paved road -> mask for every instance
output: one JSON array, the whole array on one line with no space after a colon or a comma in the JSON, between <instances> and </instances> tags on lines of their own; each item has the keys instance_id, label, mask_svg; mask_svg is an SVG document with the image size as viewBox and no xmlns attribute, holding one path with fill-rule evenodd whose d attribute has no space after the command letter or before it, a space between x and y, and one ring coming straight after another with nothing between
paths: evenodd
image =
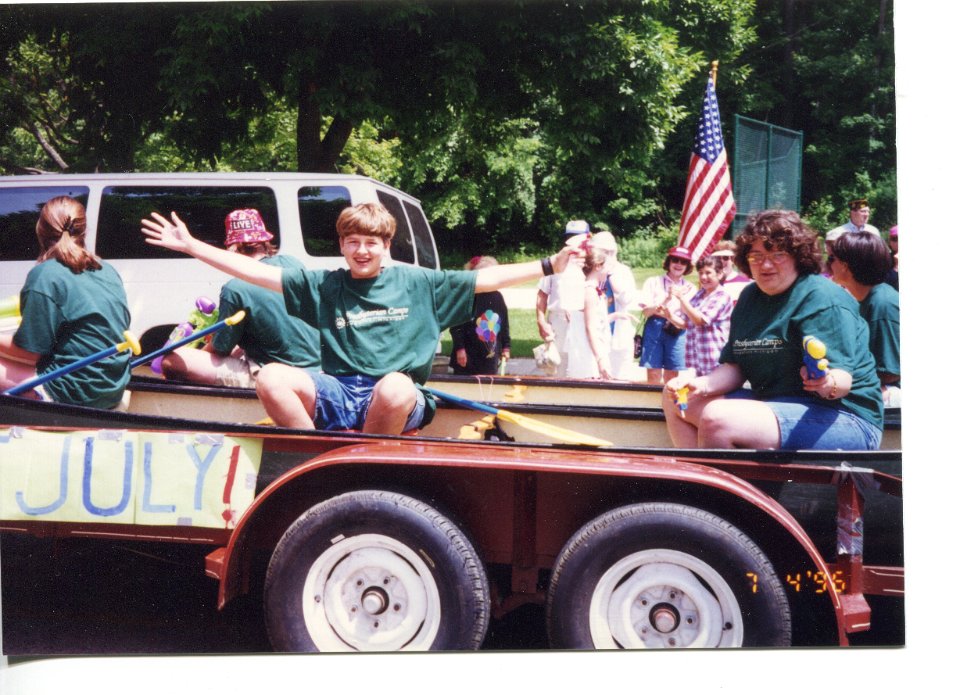
<instances>
[{"instance_id":1,"label":"paved road","mask_svg":"<svg viewBox=\"0 0 960 695\"><path fill-rule=\"evenodd\" d=\"M22 656L86 654L185 654L262 653L271 651L261 620L258 602L250 596L220 612L216 608L217 583L203 574L205 547L168 544L111 543L84 539L59 541L5 535L0 542L0 573L2 589L3 650L13 664ZM546 649L542 608L531 607L511 616L509 620L493 622L483 649Z\"/></svg>"},{"instance_id":2,"label":"paved road","mask_svg":"<svg viewBox=\"0 0 960 695\"><path fill-rule=\"evenodd\" d=\"M0 573L2 584L3 650L12 664L37 655L253 654L270 652L256 598L249 597L231 604L222 612L215 609L217 583L203 575L204 547L167 544L112 543L90 540L57 541L5 535L0 542ZM491 624L483 650L543 650L547 648L542 607L526 606ZM853 637L856 645L900 645L904 644L903 601L888 600L886 604L873 601L875 630Z\"/></svg>"}]
</instances>

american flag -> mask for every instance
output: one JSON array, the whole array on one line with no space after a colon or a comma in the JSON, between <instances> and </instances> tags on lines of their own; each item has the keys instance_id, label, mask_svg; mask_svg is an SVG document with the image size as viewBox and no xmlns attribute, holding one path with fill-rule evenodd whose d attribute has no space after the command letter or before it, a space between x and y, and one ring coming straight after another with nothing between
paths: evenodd
<instances>
[{"instance_id":1,"label":"american flag","mask_svg":"<svg viewBox=\"0 0 960 695\"><path fill-rule=\"evenodd\" d=\"M708 253L722 236L735 216L736 207L732 192L732 187L722 135L714 82L711 76L707 82L696 141L691 158L681 220L678 245L688 248L695 260Z\"/></svg>"}]
</instances>

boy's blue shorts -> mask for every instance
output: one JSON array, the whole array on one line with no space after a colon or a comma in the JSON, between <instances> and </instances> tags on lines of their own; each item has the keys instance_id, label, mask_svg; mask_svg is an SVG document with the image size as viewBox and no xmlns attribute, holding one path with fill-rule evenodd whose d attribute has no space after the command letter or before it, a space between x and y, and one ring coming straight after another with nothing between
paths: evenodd
<instances>
[{"instance_id":1,"label":"boy's blue shorts","mask_svg":"<svg viewBox=\"0 0 960 695\"><path fill-rule=\"evenodd\" d=\"M362 430L371 398L373 389L380 378L361 375L341 376L334 376L318 372L309 372L316 388L316 403L313 419L315 426L321 430ZM423 392L417 388L417 401L407 420L404 431L420 427L425 413L425 398Z\"/></svg>"}]
</instances>

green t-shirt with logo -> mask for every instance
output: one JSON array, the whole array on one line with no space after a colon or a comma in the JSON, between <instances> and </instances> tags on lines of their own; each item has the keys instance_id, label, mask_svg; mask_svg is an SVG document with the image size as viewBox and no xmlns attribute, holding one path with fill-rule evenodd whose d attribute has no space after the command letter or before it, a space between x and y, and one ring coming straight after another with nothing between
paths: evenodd
<instances>
[{"instance_id":1,"label":"green t-shirt with logo","mask_svg":"<svg viewBox=\"0 0 960 695\"><path fill-rule=\"evenodd\" d=\"M868 324L861 318L858 303L846 290L820 275L802 275L784 292L771 296L764 293L754 283L745 288L732 314L729 340L721 353L720 362L737 364L758 399L764 400L780 396L811 396L802 387L800 368L803 364L802 342L805 335L813 335L826 344L829 367L845 370L852 375L852 391L842 399L821 401L826 407L843 407L880 428L883 424L881 392L874 360L869 348Z\"/></svg>"},{"instance_id":2,"label":"green t-shirt with logo","mask_svg":"<svg viewBox=\"0 0 960 695\"><path fill-rule=\"evenodd\" d=\"M405 265L385 267L376 278L354 280L347 270L284 270L282 284L287 311L320 329L323 348L322 360L324 373L336 376L357 375L380 377L392 372L406 373L419 385L423 385L429 376L441 330L471 319L476 283L476 271L440 271ZM425 422L429 422L435 409L432 399L427 397L428 411Z\"/></svg>"},{"instance_id":3,"label":"green t-shirt with logo","mask_svg":"<svg viewBox=\"0 0 960 695\"><path fill-rule=\"evenodd\" d=\"M225 326L215 333L212 342L213 350L222 355L227 355L237 346L243 349L250 360L261 365L273 362L279 362L306 369L319 369L321 365L321 340L319 330L303 321L288 314L282 297L279 293L256 286L238 279L226 283L221 290L219 302L219 318L224 319L241 310L247 312L244 320L232 326ZM298 260L289 256L277 255L261 259L264 264L280 268L303 269L303 264Z\"/></svg>"},{"instance_id":4,"label":"green t-shirt with logo","mask_svg":"<svg viewBox=\"0 0 960 695\"><path fill-rule=\"evenodd\" d=\"M882 283L873 287L860 304L860 313L869 325L870 349L875 359L878 373L900 375L900 323L899 292L888 284ZM892 386L900 386L899 378Z\"/></svg>"},{"instance_id":5,"label":"green t-shirt with logo","mask_svg":"<svg viewBox=\"0 0 960 695\"><path fill-rule=\"evenodd\" d=\"M36 368L38 375L43 375L122 342L124 332L129 328L130 318L125 291L121 280L114 268L102 262L102 269L73 273L69 268L55 260L47 260L31 269L20 294L22 322L12 340L20 348L41 355ZM44 389L54 401L102 408L112 408L119 402L130 377L128 353L106 358L44 384Z\"/></svg>"}]
</instances>

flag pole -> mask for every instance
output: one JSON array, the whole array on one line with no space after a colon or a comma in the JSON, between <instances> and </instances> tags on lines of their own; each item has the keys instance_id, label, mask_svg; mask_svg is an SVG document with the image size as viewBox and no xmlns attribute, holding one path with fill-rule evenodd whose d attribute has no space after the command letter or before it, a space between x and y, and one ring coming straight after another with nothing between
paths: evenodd
<instances>
[{"instance_id":1,"label":"flag pole","mask_svg":"<svg viewBox=\"0 0 960 695\"><path fill-rule=\"evenodd\" d=\"M711 78L714 84L714 88L716 88L717 82L717 75L719 60L715 60L711 62Z\"/></svg>"}]
</instances>

